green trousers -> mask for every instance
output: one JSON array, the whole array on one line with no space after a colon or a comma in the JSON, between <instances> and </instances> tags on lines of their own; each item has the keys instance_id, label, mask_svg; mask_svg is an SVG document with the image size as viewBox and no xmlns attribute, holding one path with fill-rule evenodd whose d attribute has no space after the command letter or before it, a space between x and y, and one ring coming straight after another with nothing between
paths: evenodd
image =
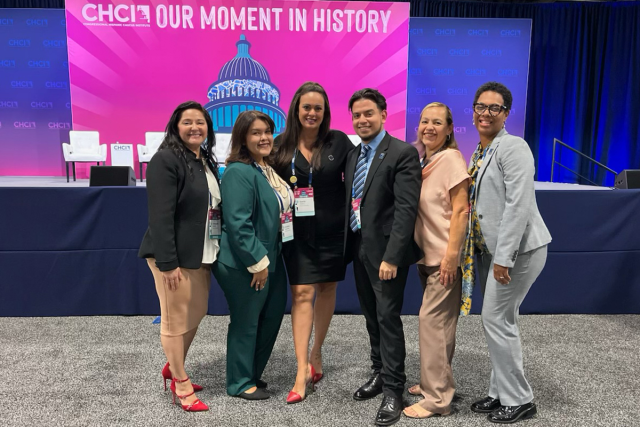
<instances>
[{"instance_id":1,"label":"green trousers","mask_svg":"<svg viewBox=\"0 0 640 427\"><path fill-rule=\"evenodd\" d=\"M213 272L226 297L230 312L227 340L227 370L226 375L227 393L233 396L237 395L256 385L256 381L261 378L274 347L284 314L287 297L287 278L282 258L278 255L275 271L269 274L265 287L259 291L250 286L253 275L245 269L241 270L229 267L219 262L212 264Z\"/></svg>"}]
</instances>

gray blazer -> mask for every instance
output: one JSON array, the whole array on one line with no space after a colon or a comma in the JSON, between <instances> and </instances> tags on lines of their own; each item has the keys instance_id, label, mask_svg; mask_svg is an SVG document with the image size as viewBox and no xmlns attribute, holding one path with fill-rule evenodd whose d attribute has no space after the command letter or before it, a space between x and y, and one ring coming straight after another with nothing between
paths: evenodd
<instances>
[{"instance_id":1,"label":"gray blazer","mask_svg":"<svg viewBox=\"0 0 640 427\"><path fill-rule=\"evenodd\" d=\"M535 197L534 180L535 168L533 156L528 145L522 138L510 135L503 128L492 142L480 168L476 182L475 201L480 225L488 250L492 255L495 263L512 269L519 253L525 253L551 243L551 236L539 212Z\"/></svg>"}]
</instances>

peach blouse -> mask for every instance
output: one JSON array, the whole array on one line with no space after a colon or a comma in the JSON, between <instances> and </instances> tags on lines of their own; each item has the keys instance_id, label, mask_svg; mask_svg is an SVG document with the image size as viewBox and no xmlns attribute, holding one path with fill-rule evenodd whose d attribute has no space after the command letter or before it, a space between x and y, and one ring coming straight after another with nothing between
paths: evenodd
<instances>
[{"instance_id":1,"label":"peach blouse","mask_svg":"<svg viewBox=\"0 0 640 427\"><path fill-rule=\"evenodd\" d=\"M467 170L466 163L460 151L456 149L447 149L434 155L422 171L422 183L419 206L414 235L416 241L426 256L417 263L429 266L439 266L446 253L449 237L450 225L452 214L452 205L450 195L450 190L465 180L470 179Z\"/></svg>"}]
</instances>

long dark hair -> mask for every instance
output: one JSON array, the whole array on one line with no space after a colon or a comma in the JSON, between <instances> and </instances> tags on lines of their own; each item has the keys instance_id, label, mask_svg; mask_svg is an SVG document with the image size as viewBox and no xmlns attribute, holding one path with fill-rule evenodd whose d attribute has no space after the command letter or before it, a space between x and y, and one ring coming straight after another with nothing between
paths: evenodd
<instances>
[{"instance_id":1,"label":"long dark hair","mask_svg":"<svg viewBox=\"0 0 640 427\"><path fill-rule=\"evenodd\" d=\"M315 154L320 152L324 145L329 134L330 127L331 115L328 97L323 87L319 83L309 81L302 84L297 90L294 95L289 108L284 132L280 136L280 142L275 155L275 166L278 171L286 167L290 163L302 132L302 125L299 118L300 99L304 95L311 92L319 93L323 97L325 105L323 119L318 131L318 136L313 147L313 155L311 164L314 169L320 168L320 156Z\"/></svg>"},{"instance_id":2,"label":"long dark hair","mask_svg":"<svg viewBox=\"0 0 640 427\"><path fill-rule=\"evenodd\" d=\"M190 176L193 178L193 171L187 160L186 153L187 149L179 135L178 124L182 117L183 112L190 109L194 109L200 111L204 116L207 126L207 137L201 149L201 154L209 164L212 169L214 174L218 177L217 162L213 150L216 144L212 121L210 116L200 103L193 101L188 101L179 105L174 111L165 129L165 137L157 150L170 149L176 154L176 156L184 161L189 171Z\"/></svg>"},{"instance_id":3,"label":"long dark hair","mask_svg":"<svg viewBox=\"0 0 640 427\"><path fill-rule=\"evenodd\" d=\"M247 137L252 124L256 120L262 120L269 128L273 132L275 128L275 124L272 118L266 114L259 111L249 110L239 114L232 129L230 149L229 154L226 160L226 164L237 162L241 162L249 165L252 161L251 155L246 145ZM265 164L272 165L272 154L264 158Z\"/></svg>"}]
</instances>

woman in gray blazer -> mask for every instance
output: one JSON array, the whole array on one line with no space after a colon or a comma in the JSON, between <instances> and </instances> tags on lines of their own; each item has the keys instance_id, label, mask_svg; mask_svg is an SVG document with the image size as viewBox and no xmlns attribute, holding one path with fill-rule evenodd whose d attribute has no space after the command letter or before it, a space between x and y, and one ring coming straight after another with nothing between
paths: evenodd
<instances>
[{"instance_id":1,"label":"woman in gray blazer","mask_svg":"<svg viewBox=\"0 0 640 427\"><path fill-rule=\"evenodd\" d=\"M472 179L469 191L471 206L468 234L465 242L463 276L463 301L470 305L470 288L477 272L484 298L482 319L492 365L488 396L472 404L471 411L488 414L488 420L497 423L509 423L533 417L537 412L531 388L524 375L518 318L520 305L544 266L551 237L537 208L534 186L535 163L530 149L524 139L507 134L505 126L512 104L512 95L508 88L498 82L487 82L477 90L474 100L474 124L481 140L470 161L469 173Z\"/></svg>"}]
</instances>

